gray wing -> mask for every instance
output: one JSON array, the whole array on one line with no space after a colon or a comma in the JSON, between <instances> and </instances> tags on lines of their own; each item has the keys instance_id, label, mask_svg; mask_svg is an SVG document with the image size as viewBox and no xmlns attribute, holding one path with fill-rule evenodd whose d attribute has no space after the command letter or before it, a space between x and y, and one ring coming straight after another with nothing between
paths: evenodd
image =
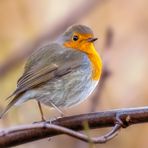
<instances>
[{"instance_id":1,"label":"gray wing","mask_svg":"<svg viewBox=\"0 0 148 148\"><path fill-rule=\"evenodd\" d=\"M13 94L14 95L18 95L30 89L38 86L56 77L59 77L66 74L70 72L75 68L81 65L82 55L80 52L74 51L72 50L74 49L66 49L57 44L52 44L39 49L41 50L36 50L29 58L26 64L25 68L24 73L18 81L17 86L17 88Z\"/></svg>"},{"instance_id":2,"label":"gray wing","mask_svg":"<svg viewBox=\"0 0 148 148\"><path fill-rule=\"evenodd\" d=\"M6 108L2 113L0 116L0 117L13 105L17 102L22 94L28 90L38 87L43 84L55 78L59 78L74 70L81 65L83 58L83 53L76 51L75 51L72 49L67 49L57 44L52 44L47 46L46 46L34 52L29 58L26 64L25 68L24 73L20 79L19 79L17 84L17 88L12 95L7 98L7 99L13 96L15 97L10 101L10 102Z\"/></svg>"}]
</instances>

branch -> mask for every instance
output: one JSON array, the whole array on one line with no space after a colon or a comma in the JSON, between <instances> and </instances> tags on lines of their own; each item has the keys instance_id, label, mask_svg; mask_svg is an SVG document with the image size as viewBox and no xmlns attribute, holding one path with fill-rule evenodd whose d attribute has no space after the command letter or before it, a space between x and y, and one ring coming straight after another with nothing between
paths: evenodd
<instances>
[{"instance_id":1,"label":"branch","mask_svg":"<svg viewBox=\"0 0 148 148\"><path fill-rule=\"evenodd\" d=\"M23 60L29 55L43 43L47 41L49 41L48 42L52 40L57 36L67 29L67 28L75 23L90 12L97 4L101 2L105 2L105 0L104 1L100 0L87 0L76 8L71 10L72 11L67 13L68 15L63 17L54 24L50 26L48 30L46 30L46 33L36 39L35 39L34 43L30 43L30 45L27 44L27 46L22 47L16 51L19 51L11 57L2 65L0 65L0 76L2 76L4 75L11 69Z\"/></svg>"},{"instance_id":2,"label":"branch","mask_svg":"<svg viewBox=\"0 0 148 148\"><path fill-rule=\"evenodd\" d=\"M129 125L141 123L148 122L148 107L138 107L140 108L136 108L122 109L109 111L92 113L73 116L66 117L57 119L51 122L53 123L49 125L50 121L46 124L40 123L25 125L17 127L7 128L9 129L4 129L0 131L0 147L8 147L17 145L37 140L48 137L52 137L63 133L79 139L88 142L88 137L80 133L74 131L84 130L84 122L88 121L87 122L89 126L89 129L93 129L97 128L108 127L114 126L114 127L111 132L109 132L110 136L113 135L113 137L115 136L117 131L122 126L116 126L119 124L115 123L120 120L121 124L125 125L124 126L124 127L128 127ZM98 138L93 138L90 140L97 143L97 140L103 140L100 138L104 138L106 136L102 136Z\"/></svg>"}]
</instances>

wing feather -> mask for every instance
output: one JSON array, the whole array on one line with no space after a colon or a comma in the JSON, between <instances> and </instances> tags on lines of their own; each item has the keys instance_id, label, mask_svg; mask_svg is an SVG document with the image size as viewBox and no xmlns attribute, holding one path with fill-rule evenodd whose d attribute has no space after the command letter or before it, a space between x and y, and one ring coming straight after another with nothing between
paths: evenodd
<instances>
[{"instance_id":1,"label":"wing feather","mask_svg":"<svg viewBox=\"0 0 148 148\"><path fill-rule=\"evenodd\" d=\"M68 49L70 50L65 49L59 45L57 44L52 44L50 45L45 47L38 52L35 52L35 53L31 55L26 64L24 73L20 79L19 79L17 84L17 88L7 99L12 97L13 95L14 97L7 106L0 116L1 117L12 107L26 91L37 87L55 78L61 79L59 78L71 72L72 71L77 69L77 67L81 66L81 64L84 54L81 53L73 50ZM59 52L59 49L62 48L62 52ZM36 62L33 65L32 61Z\"/></svg>"}]
</instances>

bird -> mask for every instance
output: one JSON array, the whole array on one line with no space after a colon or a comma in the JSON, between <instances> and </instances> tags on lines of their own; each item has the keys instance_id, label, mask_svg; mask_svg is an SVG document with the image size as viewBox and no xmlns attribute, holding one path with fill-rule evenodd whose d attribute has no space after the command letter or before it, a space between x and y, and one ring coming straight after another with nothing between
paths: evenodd
<instances>
[{"instance_id":1,"label":"bird","mask_svg":"<svg viewBox=\"0 0 148 148\"><path fill-rule=\"evenodd\" d=\"M96 50L94 42L98 39L94 37L94 33L90 27L83 25L74 25L70 27L63 33L54 41L42 46L34 51L27 59L26 64L24 68L24 72L17 82L17 89L6 99L10 99L10 101L3 111L0 113L0 119L11 107L19 105L25 102L33 99L37 101L41 115L41 119L44 121L45 120L42 109L41 104L43 104L55 109L62 114L61 107L66 109L77 104L79 104L88 98L88 97L93 91L96 87L100 79L102 71L102 62L100 54Z\"/></svg>"}]
</instances>

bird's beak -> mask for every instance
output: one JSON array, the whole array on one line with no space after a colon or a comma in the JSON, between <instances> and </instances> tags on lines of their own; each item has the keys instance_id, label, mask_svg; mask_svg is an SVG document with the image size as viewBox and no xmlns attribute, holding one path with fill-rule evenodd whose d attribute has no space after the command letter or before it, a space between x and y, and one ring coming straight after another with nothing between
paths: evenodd
<instances>
[{"instance_id":1,"label":"bird's beak","mask_svg":"<svg viewBox=\"0 0 148 148\"><path fill-rule=\"evenodd\" d=\"M99 38L88 38L87 41L90 42L94 42Z\"/></svg>"}]
</instances>

